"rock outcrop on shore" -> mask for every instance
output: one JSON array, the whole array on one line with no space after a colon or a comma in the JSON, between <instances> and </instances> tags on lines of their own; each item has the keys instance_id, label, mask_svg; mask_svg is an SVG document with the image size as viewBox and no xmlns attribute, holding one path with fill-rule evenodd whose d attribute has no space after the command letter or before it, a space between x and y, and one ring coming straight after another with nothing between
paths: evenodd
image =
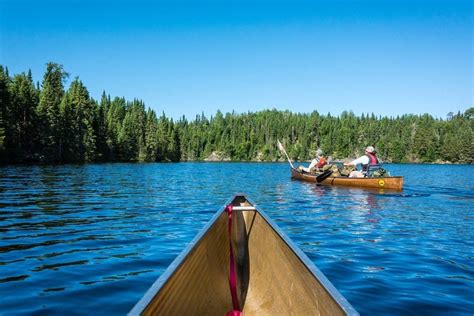
<instances>
[{"instance_id":1,"label":"rock outcrop on shore","mask_svg":"<svg viewBox=\"0 0 474 316\"><path fill-rule=\"evenodd\" d=\"M230 157L228 157L225 153L217 151L213 151L206 159L205 157L204 161L218 162L216 161L231 161Z\"/></svg>"},{"instance_id":2,"label":"rock outcrop on shore","mask_svg":"<svg viewBox=\"0 0 474 316\"><path fill-rule=\"evenodd\" d=\"M265 161L265 157L263 153L264 152L258 151L256 157L251 160L257 162L261 162Z\"/></svg>"}]
</instances>

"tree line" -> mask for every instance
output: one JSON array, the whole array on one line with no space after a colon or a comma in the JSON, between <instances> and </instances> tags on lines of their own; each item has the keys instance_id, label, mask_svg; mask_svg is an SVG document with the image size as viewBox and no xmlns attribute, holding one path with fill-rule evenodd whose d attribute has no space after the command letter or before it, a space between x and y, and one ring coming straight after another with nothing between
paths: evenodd
<instances>
[{"instance_id":1,"label":"tree line","mask_svg":"<svg viewBox=\"0 0 474 316\"><path fill-rule=\"evenodd\" d=\"M299 161L311 159L317 147L337 159L355 156L362 153L366 145L374 145L382 160L394 162L435 162L472 163L474 159L474 107L469 108L463 113L449 113L445 119L435 118L428 114L420 115L409 114L395 117L385 117L368 114L357 116L350 112L343 112L340 116L323 115L315 111L311 113L293 113L289 111L268 110L257 112L223 114L219 111L209 118L202 114L189 121L185 116L176 121L145 106L143 101L136 99L131 101L118 97L112 98L104 92L100 100L94 100L81 80L75 78L66 89L65 84L68 75L61 64L48 63L41 84L34 82L30 71L10 76L7 68L0 65L0 160L1 164L14 163L61 163L154 161L179 161L202 160L214 153L232 160L247 161L273 161L283 159L275 144L278 139L284 143L291 158Z\"/></svg>"}]
</instances>

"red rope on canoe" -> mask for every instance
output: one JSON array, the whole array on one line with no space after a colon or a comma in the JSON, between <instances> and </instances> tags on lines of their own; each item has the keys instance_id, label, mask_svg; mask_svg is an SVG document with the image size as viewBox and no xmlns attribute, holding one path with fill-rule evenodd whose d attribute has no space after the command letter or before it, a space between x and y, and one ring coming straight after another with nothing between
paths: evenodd
<instances>
[{"instance_id":1,"label":"red rope on canoe","mask_svg":"<svg viewBox=\"0 0 474 316\"><path fill-rule=\"evenodd\" d=\"M230 290L232 298L233 310L228 312L227 311L227 316L236 316L243 315L240 310L240 308L237 293L237 278L236 271L235 262L232 244L232 220L233 206L229 205L225 208L228 215L228 225L229 245L230 259L229 276L229 280Z\"/></svg>"}]
</instances>

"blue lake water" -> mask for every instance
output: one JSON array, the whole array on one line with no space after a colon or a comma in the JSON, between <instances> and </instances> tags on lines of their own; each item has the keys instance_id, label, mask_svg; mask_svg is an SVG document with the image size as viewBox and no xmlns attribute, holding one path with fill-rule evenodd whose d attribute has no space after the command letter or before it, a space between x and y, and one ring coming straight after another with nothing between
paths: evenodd
<instances>
[{"instance_id":1,"label":"blue lake water","mask_svg":"<svg viewBox=\"0 0 474 316\"><path fill-rule=\"evenodd\" d=\"M16 166L0 168L0 315L43 315L126 314L156 279L221 206L235 193L244 192L265 211L309 257L356 309L363 315L417 315L428 314L473 315L474 308L474 165L387 165L392 174L405 176L404 192L381 192L335 187L327 187L291 180L288 165L283 163L178 163L174 164L109 164L58 166Z\"/></svg>"}]
</instances>

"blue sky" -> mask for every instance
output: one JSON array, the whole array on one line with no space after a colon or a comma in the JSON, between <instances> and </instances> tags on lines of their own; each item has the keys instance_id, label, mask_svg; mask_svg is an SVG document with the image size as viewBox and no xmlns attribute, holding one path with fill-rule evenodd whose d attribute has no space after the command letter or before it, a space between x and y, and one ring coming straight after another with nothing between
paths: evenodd
<instances>
[{"instance_id":1,"label":"blue sky","mask_svg":"<svg viewBox=\"0 0 474 316\"><path fill-rule=\"evenodd\" d=\"M7 66L12 74L32 69L35 80L41 80L47 61L60 62L73 78L79 76L95 99L99 98L103 90L113 96L143 99L146 105L175 118L185 115L190 118L203 111L208 116L219 110L242 112L274 108L302 112L318 111L337 115L347 109L357 114L366 113L393 116L409 113L427 113L444 118L448 112L464 111L473 105L473 1L452 0L448 1L425 0L395 1L382 0L366 1L225 1L93 1L89 0L47 1L0 0L0 64Z\"/></svg>"}]
</instances>

